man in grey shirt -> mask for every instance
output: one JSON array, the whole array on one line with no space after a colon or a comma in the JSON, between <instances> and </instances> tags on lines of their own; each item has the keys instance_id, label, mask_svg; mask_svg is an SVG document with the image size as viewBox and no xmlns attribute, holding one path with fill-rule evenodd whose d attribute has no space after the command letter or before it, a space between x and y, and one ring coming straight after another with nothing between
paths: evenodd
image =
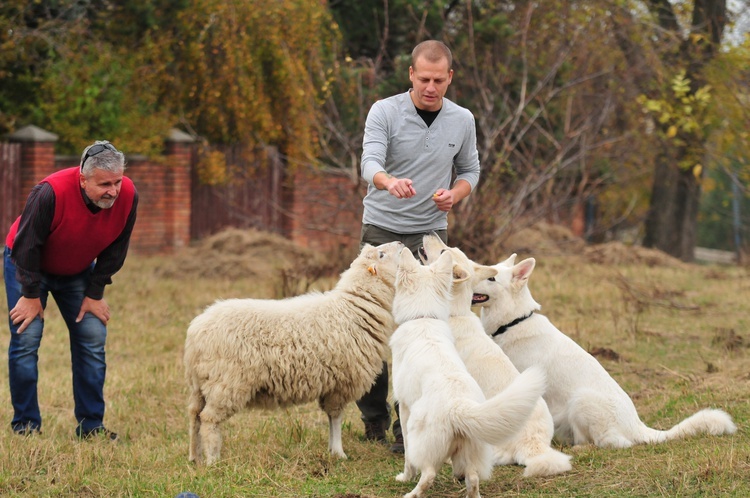
<instances>
[{"instance_id":1,"label":"man in grey shirt","mask_svg":"<svg viewBox=\"0 0 750 498\"><path fill-rule=\"evenodd\" d=\"M366 121L361 162L361 175L368 183L368 191L363 202L364 208L360 247L367 243L374 245L400 240L417 256L423 235L434 232L447 243L448 213L455 204L470 194L477 184L480 172L474 118L471 112L444 97L453 76L452 55L448 47L439 41L428 40L414 47L409 74L413 87L407 92L377 101L370 110ZM383 370L370 391L356 403L361 410L367 439L385 441L387 428L390 424L390 407L387 401L388 389L388 364L384 361ZM390 450L403 453L403 441L398 417L392 426L396 441Z\"/></svg>"}]
</instances>

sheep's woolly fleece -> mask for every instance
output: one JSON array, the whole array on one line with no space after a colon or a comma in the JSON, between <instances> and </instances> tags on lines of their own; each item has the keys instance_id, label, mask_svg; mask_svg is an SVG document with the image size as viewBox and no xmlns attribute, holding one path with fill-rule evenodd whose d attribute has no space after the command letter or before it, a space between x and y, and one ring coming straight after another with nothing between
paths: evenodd
<instances>
[{"instance_id":1,"label":"sheep's woolly fleece","mask_svg":"<svg viewBox=\"0 0 750 498\"><path fill-rule=\"evenodd\" d=\"M245 407L268 408L317 401L331 419L331 429L339 432L339 441L331 451L344 456L340 446L340 417L346 404L358 399L370 389L386 358L388 340L394 329L391 309L393 297L398 243L394 242L383 249L367 246L342 275L335 289L325 293L314 292L285 299L233 299L217 301L191 322L186 337L184 359L186 379L191 390L191 457L200 459L199 447L195 441L200 423L204 426L200 431L209 464L218 457L220 445L217 425Z\"/></svg>"}]
</instances>

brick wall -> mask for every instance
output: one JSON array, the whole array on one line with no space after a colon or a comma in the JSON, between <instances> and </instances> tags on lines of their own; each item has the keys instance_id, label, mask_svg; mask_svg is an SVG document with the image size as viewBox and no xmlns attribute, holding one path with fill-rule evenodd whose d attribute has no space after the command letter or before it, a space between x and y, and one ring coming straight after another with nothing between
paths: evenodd
<instances>
[{"instance_id":1,"label":"brick wall","mask_svg":"<svg viewBox=\"0 0 750 498\"><path fill-rule=\"evenodd\" d=\"M288 224L288 237L302 246L337 255L358 250L362 212L362 200L365 190L359 181L353 182L350 176L334 171L308 170L295 173L292 183L293 187L290 197L290 212Z\"/></svg>"},{"instance_id":2,"label":"brick wall","mask_svg":"<svg viewBox=\"0 0 750 498\"><path fill-rule=\"evenodd\" d=\"M190 175L192 147L183 136L170 134L166 139L164 156L154 160L126 156L127 165L125 173L134 183L139 193L138 217L131 240L131 251L139 253L150 254L170 251L190 244ZM13 204L17 207L12 220L21 213L30 190L41 180L57 170L79 165L80 157L55 156L55 143L57 136L36 127L26 127L11 135L9 140L21 143L20 179L21 185ZM2 227L3 236L9 227Z\"/></svg>"},{"instance_id":3,"label":"brick wall","mask_svg":"<svg viewBox=\"0 0 750 498\"><path fill-rule=\"evenodd\" d=\"M33 187L38 183L39 179L47 176L55 171L54 149L54 143L46 142L32 142L23 144L22 149L21 161L23 166L21 170L21 191L25 193L21 200L19 207L19 214L25 204L26 197Z\"/></svg>"},{"instance_id":4,"label":"brick wall","mask_svg":"<svg viewBox=\"0 0 750 498\"><path fill-rule=\"evenodd\" d=\"M229 191L222 192L218 200L250 195L255 202L244 205L233 204L228 209L273 210L275 214L260 216L239 212L231 219L215 217L213 233L225 227L254 228L280 233L295 243L337 256L348 255L358 249L364 187L342 172L307 169L270 183L266 188L249 188L245 185L228 186ZM198 189L211 187L192 184L191 177L197 161L197 152L190 137L173 129L166 138L164 155L157 158L126 156L127 165L125 174L134 182L139 193L138 217L131 241L131 252L144 254L165 253L187 246L193 238L191 231L194 214L191 205L192 195ZM11 205L18 206L12 220L20 214L29 191L42 179L57 170L78 165L80 157L55 157L55 143L57 136L30 125L11 135L10 140L21 144L20 176L22 185ZM275 163L278 159L273 154L264 156L251 167L276 171L285 176L284 168ZM4 233L8 227L0 227Z\"/></svg>"}]
</instances>

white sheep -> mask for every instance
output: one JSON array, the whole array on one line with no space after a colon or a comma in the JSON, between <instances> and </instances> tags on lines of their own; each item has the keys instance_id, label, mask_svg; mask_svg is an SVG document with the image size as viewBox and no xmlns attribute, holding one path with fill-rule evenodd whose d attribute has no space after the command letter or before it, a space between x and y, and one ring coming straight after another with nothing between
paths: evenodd
<instances>
[{"instance_id":1,"label":"white sheep","mask_svg":"<svg viewBox=\"0 0 750 498\"><path fill-rule=\"evenodd\" d=\"M272 408L316 401L329 418L329 452L346 459L341 440L341 427L345 405L363 396L371 387L380 371L388 350L388 341L395 327L391 312L394 290L395 273L402 243L394 242L376 247L365 245L347 270L343 272L335 288L325 293L314 292L285 299L233 299L218 301L192 320L187 332L184 356L185 377L190 390L188 407L190 440L189 460L209 465L219 460L221 445L219 424L244 408Z\"/></svg>"}]
</instances>

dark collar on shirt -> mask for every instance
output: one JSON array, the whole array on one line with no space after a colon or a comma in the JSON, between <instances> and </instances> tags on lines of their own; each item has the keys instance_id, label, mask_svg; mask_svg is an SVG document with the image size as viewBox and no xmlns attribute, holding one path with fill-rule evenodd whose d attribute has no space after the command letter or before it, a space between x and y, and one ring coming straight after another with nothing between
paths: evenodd
<instances>
[{"instance_id":1,"label":"dark collar on shirt","mask_svg":"<svg viewBox=\"0 0 750 498\"><path fill-rule=\"evenodd\" d=\"M102 208L99 207L95 204L93 202L87 195L84 189L82 188L81 187L80 191L87 208L94 214L98 213Z\"/></svg>"},{"instance_id":2,"label":"dark collar on shirt","mask_svg":"<svg viewBox=\"0 0 750 498\"><path fill-rule=\"evenodd\" d=\"M420 109L415 106L416 111L419 116L424 120L428 127L433 123L442 108L436 111L429 111Z\"/></svg>"}]
</instances>

